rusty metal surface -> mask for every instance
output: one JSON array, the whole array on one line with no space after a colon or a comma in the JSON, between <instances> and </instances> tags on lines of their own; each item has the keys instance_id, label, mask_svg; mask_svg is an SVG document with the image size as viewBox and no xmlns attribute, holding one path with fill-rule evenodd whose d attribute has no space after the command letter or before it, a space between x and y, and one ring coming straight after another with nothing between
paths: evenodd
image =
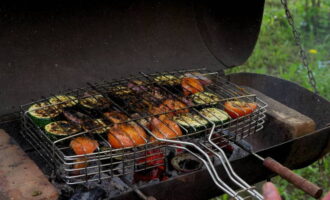
<instances>
[{"instance_id":1,"label":"rusty metal surface","mask_svg":"<svg viewBox=\"0 0 330 200\"><path fill-rule=\"evenodd\" d=\"M256 41L259 31L263 8L263 1L256 0L235 2L229 1L214 4L215 0L201 1L182 0L178 1L145 0L107 1L80 1L76 0L66 1L57 0L43 1L39 0L25 1L0 1L0 82L1 86L0 97L0 115L17 110L17 106L38 98L42 95L46 96L64 88L74 88L83 84L88 81L92 82L98 80L116 78L132 73L170 70L184 68L193 68L206 67L213 70L221 70L228 66L241 65L251 53ZM244 15L244 20L240 20L240 15Z\"/></svg>"},{"instance_id":2,"label":"rusty metal surface","mask_svg":"<svg viewBox=\"0 0 330 200\"><path fill-rule=\"evenodd\" d=\"M267 75L256 74L250 73L240 73L236 74L233 74L228 77L233 82L239 85L246 86L253 88L278 101L291 108L296 110L301 113L313 119L316 123L316 128L318 129L326 127L326 125L330 123L330 102L322 97L311 92L295 83Z\"/></svg>"}]
</instances>

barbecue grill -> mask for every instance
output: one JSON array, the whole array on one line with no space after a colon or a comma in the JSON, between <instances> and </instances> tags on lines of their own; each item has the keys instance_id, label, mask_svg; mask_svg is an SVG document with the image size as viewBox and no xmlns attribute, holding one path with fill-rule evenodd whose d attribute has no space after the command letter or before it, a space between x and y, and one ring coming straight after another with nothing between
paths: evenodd
<instances>
[{"instance_id":1,"label":"barbecue grill","mask_svg":"<svg viewBox=\"0 0 330 200\"><path fill-rule=\"evenodd\" d=\"M330 144L328 127L330 110L329 102L293 83L264 75L244 73L225 76L224 69L242 64L250 56L258 36L263 10L264 1L251 1L247 2L183 1L130 1L64 2L58 1L44 2L34 1L27 3L16 1L3 3L1 16L3 33L0 50L1 62L0 75L2 84L12 83L10 87L4 87L0 97L3 103L0 112L2 116L1 124L34 159L38 163L48 163L43 167L45 174L52 175L56 186L60 183L75 188L80 184L86 185L121 178L129 188L121 193L108 197L119 199L134 199L137 192L143 199L145 194L154 196L158 199L178 198L189 199L206 199L225 192L239 200L243 191L256 198L263 199L251 184L275 176L255 158L272 157L290 168L298 168L310 164L329 151ZM286 129L272 123L272 119L267 118L267 103L262 96L266 95L314 120L317 130L303 137L295 138L285 133ZM92 122L100 118L104 123L81 128L73 134L63 137L54 137L30 114L45 109L60 113L61 120L65 119L82 126L77 120ZM225 102L240 101L256 105L251 113L219 123L212 122L202 110L210 107L225 110ZM169 158L187 152L205 164L203 168L187 173L174 173ZM187 77L201 80L201 76L212 83L203 84L203 91L217 96L216 102L208 102L199 96L195 101L182 85L182 78ZM267 158L263 163L277 173L291 176L291 181L315 197L321 195L319 188L296 177L273 161ZM139 134L139 143L124 131L124 137L128 138L130 145L126 145L116 137L110 142L108 132L115 126L141 127L145 135ZM98 142L95 151L77 154L69 143L83 136ZM178 125L181 135L164 120L170 115L180 116L186 112L198 117ZM161 171L165 169L166 176L172 172L167 180L137 182L137 178L156 170ZM172 108L165 104L160 112L153 113L149 110L159 106L169 99L185 106ZM106 112L119 112L128 118L116 123L105 117ZM86 99L93 100L106 106L91 109L81 106ZM164 132L149 125L161 123L176 136L168 139ZM228 147L244 150L245 154L229 161L228 157L234 153ZM72 112L84 117L71 119ZM62 100L59 95L74 97ZM155 92L162 94L162 98L157 98ZM32 105L39 105L39 108L31 109ZM166 77L159 82L158 77ZM196 86L188 85L196 91Z\"/></svg>"}]
</instances>

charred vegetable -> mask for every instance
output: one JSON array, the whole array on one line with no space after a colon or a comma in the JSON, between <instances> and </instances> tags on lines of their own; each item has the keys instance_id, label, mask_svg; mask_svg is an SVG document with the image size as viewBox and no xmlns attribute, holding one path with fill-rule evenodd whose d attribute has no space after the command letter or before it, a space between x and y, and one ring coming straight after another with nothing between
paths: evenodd
<instances>
[{"instance_id":1,"label":"charred vegetable","mask_svg":"<svg viewBox=\"0 0 330 200\"><path fill-rule=\"evenodd\" d=\"M70 141L70 146L77 155L87 154L92 153L97 149L99 145L97 141L89 138L87 137L78 137Z\"/></svg>"},{"instance_id":2,"label":"charred vegetable","mask_svg":"<svg viewBox=\"0 0 330 200\"><path fill-rule=\"evenodd\" d=\"M112 112L108 112L104 113L104 116L110 121L115 124L125 122L129 120L128 116L127 116L123 113L118 111L114 111Z\"/></svg>"},{"instance_id":3,"label":"charred vegetable","mask_svg":"<svg viewBox=\"0 0 330 200\"><path fill-rule=\"evenodd\" d=\"M129 88L128 87L119 85L120 86L116 86L109 89L111 90L109 92L113 95L118 97L122 97L123 96L132 94L132 90Z\"/></svg>"},{"instance_id":4,"label":"charred vegetable","mask_svg":"<svg viewBox=\"0 0 330 200\"><path fill-rule=\"evenodd\" d=\"M220 100L220 98L215 94L208 92L199 92L192 95L191 96L193 102L198 105L213 105L217 104Z\"/></svg>"},{"instance_id":5,"label":"charred vegetable","mask_svg":"<svg viewBox=\"0 0 330 200\"><path fill-rule=\"evenodd\" d=\"M224 111L217 108L205 108L200 111L200 112L206 119L218 125L222 124L226 122L230 119L230 116Z\"/></svg>"},{"instance_id":6,"label":"charred vegetable","mask_svg":"<svg viewBox=\"0 0 330 200\"><path fill-rule=\"evenodd\" d=\"M80 127L67 121L55 121L57 122L52 122L46 125L45 128L46 133L48 133L52 139L57 139L55 138L64 137L73 134L78 133L81 129Z\"/></svg>"},{"instance_id":7,"label":"charred vegetable","mask_svg":"<svg viewBox=\"0 0 330 200\"><path fill-rule=\"evenodd\" d=\"M188 77L183 77L181 81L181 85L183 89L184 95L187 96L191 94L194 94L199 92L203 92L204 90L203 86L202 85L199 80L194 78Z\"/></svg>"},{"instance_id":8,"label":"charred vegetable","mask_svg":"<svg viewBox=\"0 0 330 200\"><path fill-rule=\"evenodd\" d=\"M73 96L69 95L57 95L49 99L49 101L50 103L55 105L61 108L70 107L71 107L75 106L78 102L77 98Z\"/></svg>"},{"instance_id":9,"label":"charred vegetable","mask_svg":"<svg viewBox=\"0 0 330 200\"><path fill-rule=\"evenodd\" d=\"M156 136L151 138L151 141L155 141L158 140L154 137L160 138L167 139L172 139L177 137L182 136L182 132L179 126L173 121L169 119L162 117L160 118L162 119L157 118L153 118L151 122L151 129L152 133Z\"/></svg>"},{"instance_id":10,"label":"charred vegetable","mask_svg":"<svg viewBox=\"0 0 330 200\"><path fill-rule=\"evenodd\" d=\"M200 72L189 72L191 73L186 73L185 72L184 77L196 78L195 79L199 80L199 82L203 85L208 85L212 84L212 80L211 79L207 77L207 75L199 73Z\"/></svg>"},{"instance_id":11,"label":"charred vegetable","mask_svg":"<svg viewBox=\"0 0 330 200\"><path fill-rule=\"evenodd\" d=\"M94 130L91 133L101 134L106 132L110 129L109 128L104 122L102 119L94 119L96 120L89 121L84 123L82 127L86 131Z\"/></svg>"},{"instance_id":12,"label":"charred vegetable","mask_svg":"<svg viewBox=\"0 0 330 200\"><path fill-rule=\"evenodd\" d=\"M249 103L242 101L226 101L224 105L225 111L234 119L251 113L258 108L256 103Z\"/></svg>"},{"instance_id":13,"label":"charred vegetable","mask_svg":"<svg viewBox=\"0 0 330 200\"><path fill-rule=\"evenodd\" d=\"M208 126L208 121L198 115L189 113L187 113L182 115L174 117L173 119L176 123L185 128L188 132L192 132L204 129Z\"/></svg>"},{"instance_id":14,"label":"charred vegetable","mask_svg":"<svg viewBox=\"0 0 330 200\"><path fill-rule=\"evenodd\" d=\"M169 118L171 118L176 115L186 113L190 112L189 111L186 107L188 106L180 101L179 101L171 99L168 99L164 101L163 102L160 106L150 108L149 113L156 115L163 114L165 115L161 115L161 116L165 116ZM164 114L165 112L166 114Z\"/></svg>"},{"instance_id":15,"label":"charred vegetable","mask_svg":"<svg viewBox=\"0 0 330 200\"><path fill-rule=\"evenodd\" d=\"M35 124L40 127L43 127L53 121L59 116L62 111L63 110L46 102L44 102L40 103L34 104L28 108L28 113Z\"/></svg>"},{"instance_id":16,"label":"charred vegetable","mask_svg":"<svg viewBox=\"0 0 330 200\"><path fill-rule=\"evenodd\" d=\"M179 85L180 83L180 79L172 75L161 75L159 76L158 76L154 78L155 82L161 85L166 85L170 86Z\"/></svg>"},{"instance_id":17,"label":"charred vegetable","mask_svg":"<svg viewBox=\"0 0 330 200\"><path fill-rule=\"evenodd\" d=\"M105 98L101 95L94 95L96 96L91 96L83 98L79 100L80 105L84 107L85 108L90 109L94 109L98 108L99 109L103 109L110 106L110 102Z\"/></svg>"},{"instance_id":18,"label":"charred vegetable","mask_svg":"<svg viewBox=\"0 0 330 200\"><path fill-rule=\"evenodd\" d=\"M137 146L144 144L147 142L147 136L145 132L142 127L141 127L137 124L133 122L132 123L118 124L114 125L116 126L111 127L108 133L108 142L111 144L112 148L121 148Z\"/></svg>"}]
</instances>

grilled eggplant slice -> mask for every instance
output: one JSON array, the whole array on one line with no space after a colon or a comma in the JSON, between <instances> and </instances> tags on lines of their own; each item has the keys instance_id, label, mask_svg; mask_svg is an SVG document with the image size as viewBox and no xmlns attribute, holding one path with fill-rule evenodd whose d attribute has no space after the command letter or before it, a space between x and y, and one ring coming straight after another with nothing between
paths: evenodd
<instances>
[{"instance_id":1,"label":"grilled eggplant slice","mask_svg":"<svg viewBox=\"0 0 330 200\"><path fill-rule=\"evenodd\" d=\"M198 115L190 113L187 113L176 117L174 117L174 121L182 127L188 131L188 133L189 133L202 130L208 127L209 124L207 120Z\"/></svg>"},{"instance_id":2,"label":"grilled eggplant slice","mask_svg":"<svg viewBox=\"0 0 330 200\"><path fill-rule=\"evenodd\" d=\"M212 105L210 106L217 104L220 100L220 99L216 94L208 92L199 92L192 95L191 96L193 103L195 103L197 105L205 105L203 106Z\"/></svg>"},{"instance_id":3,"label":"grilled eggplant slice","mask_svg":"<svg viewBox=\"0 0 330 200\"><path fill-rule=\"evenodd\" d=\"M102 119L96 119L92 121L85 122L82 127L85 131L87 131L94 130L90 133L101 134L106 132L110 129L109 128Z\"/></svg>"},{"instance_id":4,"label":"grilled eggplant slice","mask_svg":"<svg viewBox=\"0 0 330 200\"><path fill-rule=\"evenodd\" d=\"M73 107L73 106L77 105L78 101L76 97L69 95L57 95L49 99L49 101L51 104L55 104L57 106L61 108L69 107Z\"/></svg>"},{"instance_id":5,"label":"grilled eggplant slice","mask_svg":"<svg viewBox=\"0 0 330 200\"><path fill-rule=\"evenodd\" d=\"M46 133L48 134L51 139L58 139L58 138L67 136L73 134L78 133L81 129L80 127L67 121L55 121L57 122L52 122L46 125L45 128Z\"/></svg>"},{"instance_id":6,"label":"grilled eggplant slice","mask_svg":"<svg viewBox=\"0 0 330 200\"><path fill-rule=\"evenodd\" d=\"M42 127L56 120L61 113L62 111L63 110L59 108L50 104L47 102L43 102L35 104L29 107L28 112L28 113L31 117L32 120L37 126Z\"/></svg>"},{"instance_id":7,"label":"grilled eggplant slice","mask_svg":"<svg viewBox=\"0 0 330 200\"><path fill-rule=\"evenodd\" d=\"M216 125L220 125L230 120L230 116L224 111L220 109L211 107L209 108L205 108L200 111L201 114L208 120L216 124Z\"/></svg>"}]
</instances>

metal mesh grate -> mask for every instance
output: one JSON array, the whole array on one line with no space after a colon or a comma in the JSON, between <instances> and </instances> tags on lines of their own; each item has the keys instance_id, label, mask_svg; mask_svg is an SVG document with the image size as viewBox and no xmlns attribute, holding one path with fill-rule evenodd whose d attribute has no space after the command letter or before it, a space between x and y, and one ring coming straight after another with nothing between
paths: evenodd
<instances>
[{"instance_id":1,"label":"metal mesh grate","mask_svg":"<svg viewBox=\"0 0 330 200\"><path fill-rule=\"evenodd\" d=\"M224 102L235 100L253 103L259 105L253 112L240 117L215 124L215 133L212 137L212 141L220 147L227 145L229 141L238 141L257 132L263 128L266 104L254 95L228 81L216 72L211 72L205 69L181 70L180 71L149 74L142 73L138 76L131 76L123 79L93 83L88 83L87 87L64 91L60 95L73 96L74 98L63 101L58 94L21 106L23 126L22 134L49 164L53 165L63 179L69 184L76 184L88 181L96 181L126 174L131 174L164 165L164 159L172 149L168 143L162 143L153 138L156 130L160 133L159 137L167 138L163 131L151 128L150 124L159 123L170 131L176 134L172 139L179 141L189 141L202 143L208 151L217 150L208 144L207 138L212 128L210 121L201 110L205 108L213 107L224 110ZM55 120L66 120L65 113L80 113L85 123L89 122L90 126L84 126L79 122L69 121L69 123L79 127L79 131L66 136L55 137L47 132L43 126L30 114L36 110L44 110L47 109L59 113ZM204 94L215 94L218 98L212 102L208 102L201 97L195 97L199 100L192 100L191 95L187 97L180 83L181 78L192 72L197 72L209 78L213 82L203 86ZM79 137L87 137L98 142L98 146L94 152L80 155L76 155L69 143ZM128 126L145 134L137 134L138 139L134 138L124 129L120 129L122 138L113 137L114 143L109 142L108 130L116 126ZM184 122L185 126L180 123L176 123L183 135L176 132L166 119L181 116L187 112L198 117ZM103 113L119 113L124 118L117 122L112 118ZM39 104L44 102L48 103L34 110L29 109L32 105ZM100 119L103 123L94 123L96 119ZM89 101L94 102L93 106L88 105ZM164 104L167 99L170 104ZM172 105L173 101L179 105ZM123 138L127 141L123 144Z\"/></svg>"}]
</instances>

